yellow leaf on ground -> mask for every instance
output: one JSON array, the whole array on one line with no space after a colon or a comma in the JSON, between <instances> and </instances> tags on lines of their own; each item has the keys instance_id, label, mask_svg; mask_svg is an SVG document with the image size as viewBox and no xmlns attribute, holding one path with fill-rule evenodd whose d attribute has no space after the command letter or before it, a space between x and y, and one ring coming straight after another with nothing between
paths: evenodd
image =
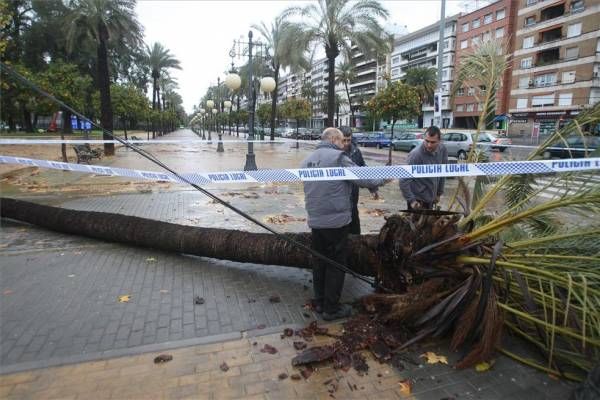
<instances>
[{"instance_id":1,"label":"yellow leaf on ground","mask_svg":"<svg viewBox=\"0 0 600 400\"><path fill-rule=\"evenodd\" d=\"M156 262L156 259L153 257L149 257L145 260L148 262Z\"/></svg>"},{"instance_id":2,"label":"yellow leaf on ground","mask_svg":"<svg viewBox=\"0 0 600 400\"><path fill-rule=\"evenodd\" d=\"M118 301L122 303L129 302L131 299L131 295L121 295L123 296L119 296Z\"/></svg>"},{"instance_id":3,"label":"yellow leaf on ground","mask_svg":"<svg viewBox=\"0 0 600 400\"><path fill-rule=\"evenodd\" d=\"M402 381L401 381L398 383L400 387L400 392L402 395L407 396L411 394L412 386L411 382L407 379Z\"/></svg>"},{"instance_id":4,"label":"yellow leaf on ground","mask_svg":"<svg viewBox=\"0 0 600 400\"><path fill-rule=\"evenodd\" d=\"M482 362L477 364L476 363L475 370L478 372L484 372L488 370L492 367L493 363L494 362L487 363L489 362Z\"/></svg>"},{"instance_id":5,"label":"yellow leaf on ground","mask_svg":"<svg viewBox=\"0 0 600 400\"><path fill-rule=\"evenodd\" d=\"M439 356L433 352L427 352L419 356L427 359L427 363L432 364L440 363L447 364L448 364L447 357L445 356Z\"/></svg>"}]
</instances>

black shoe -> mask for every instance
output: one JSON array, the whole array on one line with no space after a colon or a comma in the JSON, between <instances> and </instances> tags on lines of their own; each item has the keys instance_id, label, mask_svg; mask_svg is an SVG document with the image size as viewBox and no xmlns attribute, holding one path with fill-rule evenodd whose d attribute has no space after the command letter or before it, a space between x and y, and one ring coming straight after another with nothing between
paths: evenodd
<instances>
[{"instance_id":1,"label":"black shoe","mask_svg":"<svg viewBox=\"0 0 600 400\"><path fill-rule=\"evenodd\" d=\"M336 311L332 312L323 312L322 317L325 321L329 321L346 318L350 316L352 313L352 309L351 305L341 304Z\"/></svg>"},{"instance_id":2,"label":"black shoe","mask_svg":"<svg viewBox=\"0 0 600 400\"><path fill-rule=\"evenodd\" d=\"M312 307L312 308L316 313L321 314L323 311L323 303L322 301L318 301L314 299L311 299L310 303Z\"/></svg>"}]
</instances>

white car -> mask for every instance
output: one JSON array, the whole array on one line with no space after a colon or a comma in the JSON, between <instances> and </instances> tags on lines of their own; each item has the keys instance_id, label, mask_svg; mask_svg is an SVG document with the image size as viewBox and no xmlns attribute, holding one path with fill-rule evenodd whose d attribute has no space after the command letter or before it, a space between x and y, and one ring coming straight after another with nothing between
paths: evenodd
<instances>
[{"instance_id":1,"label":"white car","mask_svg":"<svg viewBox=\"0 0 600 400\"><path fill-rule=\"evenodd\" d=\"M442 135L442 140L448 152L448 156L455 157L459 160L466 160L467 157L474 143L473 138L476 134L472 133L454 132L449 132ZM480 134L478 140L479 145L476 146L476 151L478 151L485 160L489 159L491 148L491 139L486 135Z\"/></svg>"}]
</instances>

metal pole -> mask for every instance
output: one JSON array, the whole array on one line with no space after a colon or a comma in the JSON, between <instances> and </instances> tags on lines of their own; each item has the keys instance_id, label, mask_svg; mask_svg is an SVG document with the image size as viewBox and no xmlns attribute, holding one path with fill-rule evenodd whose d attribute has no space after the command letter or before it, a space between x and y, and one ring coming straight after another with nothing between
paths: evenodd
<instances>
[{"instance_id":1,"label":"metal pole","mask_svg":"<svg viewBox=\"0 0 600 400\"><path fill-rule=\"evenodd\" d=\"M441 13L439 29L438 52L437 62L438 66L437 71L437 93L442 93L442 78L443 62L445 27L445 8L446 0L441 0ZM441 98L438 105L440 110L440 114L439 119L434 117L434 124L441 128L441 125L443 113Z\"/></svg>"},{"instance_id":2,"label":"metal pole","mask_svg":"<svg viewBox=\"0 0 600 400\"><path fill-rule=\"evenodd\" d=\"M217 110L222 113L222 110L220 96L220 77L217 78L218 83L217 88ZM222 139L222 134L221 130L217 130L218 135L218 139L217 152L224 152L224 149Z\"/></svg>"},{"instance_id":3,"label":"metal pole","mask_svg":"<svg viewBox=\"0 0 600 400\"><path fill-rule=\"evenodd\" d=\"M253 151L254 129L254 90L253 76L252 53L252 31L249 31L248 36L249 40L248 55L249 59L248 70L248 77L249 95L248 97L250 102L249 113L249 124L248 147L248 152L246 156L246 163L244 167L244 171L253 170L257 170L255 155Z\"/></svg>"}]
</instances>

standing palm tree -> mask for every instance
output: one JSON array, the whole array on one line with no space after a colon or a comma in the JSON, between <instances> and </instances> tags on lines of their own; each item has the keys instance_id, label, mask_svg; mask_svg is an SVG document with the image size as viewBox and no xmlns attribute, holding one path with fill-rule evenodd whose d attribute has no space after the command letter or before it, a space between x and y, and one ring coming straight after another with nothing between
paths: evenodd
<instances>
[{"instance_id":1,"label":"standing palm tree","mask_svg":"<svg viewBox=\"0 0 600 400\"><path fill-rule=\"evenodd\" d=\"M336 77L335 84L343 84L344 86L347 97L347 102L350 108L351 116L350 126L355 126L354 110L352 106L348 84L354 80L356 75L353 66L349 60L345 60L342 64L338 66L338 71Z\"/></svg>"},{"instance_id":2,"label":"standing palm tree","mask_svg":"<svg viewBox=\"0 0 600 400\"><path fill-rule=\"evenodd\" d=\"M423 127L423 118L422 105L432 103L434 94L437 84L437 73L434 68L419 67L408 70L404 80L406 84L413 87L417 90L421 104L419 115L419 127Z\"/></svg>"},{"instance_id":3,"label":"standing palm tree","mask_svg":"<svg viewBox=\"0 0 600 400\"><path fill-rule=\"evenodd\" d=\"M97 53L97 84L100 94L101 123L106 132L113 132L113 113L110 95L110 78L108 48L112 46L117 42L126 43L132 47L136 47L141 43L142 29L137 20L135 13L136 0L72 0L69 5L71 10L67 18L67 46L70 53L75 43L88 42L95 42ZM105 142L104 147L106 155L114 155L114 144ZM109 134L103 132L103 139L108 140L112 139Z\"/></svg>"},{"instance_id":4,"label":"standing palm tree","mask_svg":"<svg viewBox=\"0 0 600 400\"><path fill-rule=\"evenodd\" d=\"M263 22L259 25L253 25L254 29L258 30L264 39L268 48L273 52L269 60L270 67L273 71L276 84L276 88L271 95L272 99L271 108L271 120L270 139L274 141L274 135L276 111L278 92L277 88L279 81L279 76L280 68L284 68L289 67L293 70L304 68L309 68L309 63L305 57L302 48L298 46L296 42L303 36L299 26L287 22L282 16L278 16L271 24L270 28Z\"/></svg>"},{"instance_id":5,"label":"standing palm tree","mask_svg":"<svg viewBox=\"0 0 600 400\"><path fill-rule=\"evenodd\" d=\"M299 25L304 33L301 38L307 46L312 43L323 44L328 62L328 85L327 126L333 126L335 107L335 61L341 50L347 54L351 54L351 47L354 43L368 57L378 53L381 54L389 50L389 41L379 19L388 17L389 13L377 0L361 0L357 1L343 0L319 0L317 4L311 4L305 7L293 7L286 10L282 15L286 16L297 15L304 19Z\"/></svg>"},{"instance_id":6,"label":"standing palm tree","mask_svg":"<svg viewBox=\"0 0 600 400\"><path fill-rule=\"evenodd\" d=\"M181 69L180 62L171 54L169 50L156 41L151 47L146 45L146 61L150 68L153 81L153 85L152 108L154 109L158 108L160 111L160 89L159 80L162 74L169 68ZM154 129L153 131L153 137L155 134Z\"/></svg>"}]
</instances>

